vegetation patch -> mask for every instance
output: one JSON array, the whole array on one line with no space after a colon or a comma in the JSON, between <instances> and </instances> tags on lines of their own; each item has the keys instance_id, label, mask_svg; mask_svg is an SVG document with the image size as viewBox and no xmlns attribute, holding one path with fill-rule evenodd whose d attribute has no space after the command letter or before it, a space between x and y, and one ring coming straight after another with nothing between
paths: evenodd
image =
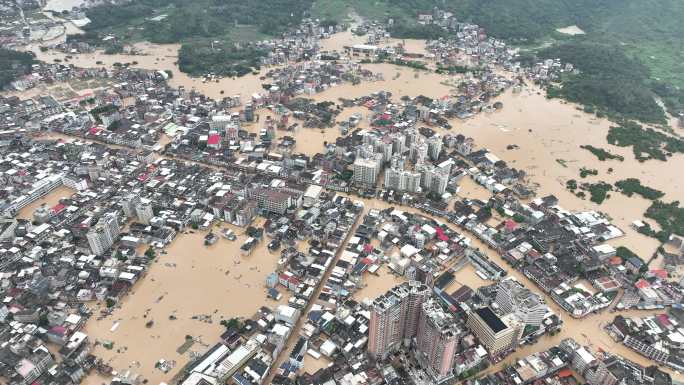
<instances>
[{"instance_id":1,"label":"vegetation patch","mask_svg":"<svg viewBox=\"0 0 684 385\"><path fill-rule=\"evenodd\" d=\"M588 169L584 167L583 166L580 170L580 176L581 178L585 178L590 175L593 176L594 176L598 175L598 171L595 169Z\"/></svg>"},{"instance_id":2,"label":"vegetation patch","mask_svg":"<svg viewBox=\"0 0 684 385\"><path fill-rule=\"evenodd\" d=\"M663 161L667 161L667 156L673 153L684 153L684 140L675 137L669 136L649 128L644 128L640 125L634 122L623 122L618 126L611 127L606 140L611 144L623 147L631 146L636 159L642 162L651 159L657 159Z\"/></svg>"},{"instance_id":3,"label":"vegetation patch","mask_svg":"<svg viewBox=\"0 0 684 385\"><path fill-rule=\"evenodd\" d=\"M1 89L9 85L18 78L29 73L32 65L36 63L34 55L30 53L16 51L4 48L0 48L0 89Z\"/></svg>"},{"instance_id":4,"label":"vegetation patch","mask_svg":"<svg viewBox=\"0 0 684 385\"><path fill-rule=\"evenodd\" d=\"M241 47L228 43L217 45L194 43L196 44L183 44L179 52L178 66L181 71L195 76L199 76L211 73L221 76L243 76L252 72L260 68L260 59L266 55L267 51L251 46Z\"/></svg>"},{"instance_id":5,"label":"vegetation patch","mask_svg":"<svg viewBox=\"0 0 684 385\"><path fill-rule=\"evenodd\" d=\"M606 199L611 198L609 193L614 188L611 184L603 182L593 183L586 183L578 184L577 180L571 179L566 182L566 188L576 196L581 199L585 199L587 191L589 193L591 201L597 204L601 204Z\"/></svg>"},{"instance_id":6,"label":"vegetation patch","mask_svg":"<svg viewBox=\"0 0 684 385\"><path fill-rule=\"evenodd\" d=\"M568 167L567 165L567 161L563 159L557 158L556 161L558 163L562 166L566 168Z\"/></svg>"},{"instance_id":7,"label":"vegetation patch","mask_svg":"<svg viewBox=\"0 0 684 385\"><path fill-rule=\"evenodd\" d=\"M676 117L680 113L684 112L684 88L677 87L660 81L655 81L652 86L653 91L657 94L664 104L669 113Z\"/></svg>"},{"instance_id":8,"label":"vegetation patch","mask_svg":"<svg viewBox=\"0 0 684 385\"><path fill-rule=\"evenodd\" d=\"M647 210L645 214L646 217L655 220L661 228L661 234L658 235L658 238L667 240L671 234L676 234L684 237L684 207L680 207L678 201L667 203L656 199Z\"/></svg>"},{"instance_id":9,"label":"vegetation patch","mask_svg":"<svg viewBox=\"0 0 684 385\"><path fill-rule=\"evenodd\" d=\"M190 2L185 0L139 0L121 4L105 4L90 8L86 13L91 22L84 28L88 31L102 35L113 33L124 39L142 39L157 43L175 43L197 38L223 38L244 25L254 26L257 32L270 36L276 36L299 24L304 16L311 8L314 0L262 0L251 2L232 0L195 0Z\"/></svg>"},{"instance_id":10,"label":"vegetation patch","mask_svg":"<svg viewBox=\"0 0 684 385\"><path fill-rule=\"evenodd\" d=\"M539 52L540 58L558 58L564 62L572 63L580 72L576 74L569 74L563 78L561 85L548 87L548 97L560 97L592 108L613 117L624 117L652 123L666 123L666 118L663 110L655 101L655 95L649 88L649 73L647 68L640 62L626 55L624 51L615 46L578 40L547 48Z\"/></svg>"},{"instance_id":11,"label":"vegetation patch","mask_svg":"<svg viewBox=\"0 0 684 385\"><path fill-rule=\"evenodd\" d=\"M402 22L396 23L389 29L389 31L393 37L401 39L412 39L435 40L448 37L449 34L447 30L437 25L431 24L426 24L426 25L408 22Z\"/></svg>"},{"instance_id":12,"label":"vegetation patch","mask_svg":"<svg viewBox=\"0 0 684 385\"><path fill-rule=\"evenodd\" d=\"M642 185L639 179L635 178L629 178L627 179L621 180L615 183L615 185L620 192L630 197L635 193L641 196L646 199L653 200L659 199L664 196L664 193L658 190Z\"/></svg>"},{"instance_id":13,"label":"vegetation patch","mask_svg":"<svg viewBox=\"0 0 684 385\"><path fill-rule=\"evenodd\" d=\"M636 258L643 261L638 255L628 248L624 246L618 246L616 250L616 255L620 257L625 260L632 258Z\"/></svg>"},{"instance_id":14,"label":"vegetation patch","mask_svg":"<svg viewBox=\"0 0 684 385\"><path fill-rule=\"evenodd\" d=\"M595 156L601 161L609 160L615 160L624 161L624 157L620 155L613 154L607 150L589 145L582 145L579 147L591 152Z\"/></svg>"},{"instance_id":15,"label":"vegetation patch","mask_svg":"<svg viewBox=\"0 0 684 385\"><path fill-rule=\"evenodd\" d=\"M91 115L93 116L96 122L100 123L102 122L101 117L103 115L111 114L112 113L118 110L118 109L115 105L111 104L104 104L106 105L99 106L94 108L90 110Z\"/></svg>"},{"instance_id":16,"label":"vegetation patch","mask_svg":"<svg viewBox=\"0 0 684 385\"><path fill-rule=\"evenodd\" d=\"M428 68L424 62L415 60L393 59L390 58L386 55L379 55L374 61L369 59L362 59L361 63L365 64L374 63L386 63L401 66L407 67L420 70L428 70Z\"/></svg>"},{"instance_id":17,"label":"vegetation patch","mask_svg":"<svg viewBox=\"0 0 684 385\"><path fill-rule=\"evenodd\" d=\"M645 260L628 248L624 246L619 246L616 250L616 255L623 259L624 260L628 260L634 258L642 262L641 272L644 272L648 270L648 266Z\"/></svg>"},{"instance_id":18,"label":"vegetation patch","mask_svg":"<svg viewBox=\"0 0 684 385\"><path fill-rule=\"evenodd\" d=\"M439 74L463 74L473 72L478 72L482 69L478 67L472 67L468 66L458 65L443 66L439 65L435 72Z\"/></svg>"},{"instance_id":19,"label":"vegetation patch","mask_svg":"<svg viewBox=\"0 0 684 385\"><path fill-rule=\"evenodd\" d=\"M606 199L610 198L610 194L608 194L612 189L612 185L604 182L592 183L594 184L586 183L581 185L582 190L589 192L591 201L597 204L601 204Z\"/></svg>"}]
</instances>

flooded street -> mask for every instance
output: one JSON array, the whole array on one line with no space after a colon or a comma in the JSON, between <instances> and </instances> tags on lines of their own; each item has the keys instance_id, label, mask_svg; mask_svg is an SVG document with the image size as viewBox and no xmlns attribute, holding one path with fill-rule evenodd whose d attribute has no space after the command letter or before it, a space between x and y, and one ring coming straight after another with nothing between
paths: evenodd
<instances>
[{"instance_id":1,"label":"flooded street","mask_svg":"<svg viewBox=\"0 0 684 385\"><path fill-rule=\"evenodd\" d=\"M64 186L60 186L41 198L24 207L18 212L16 217L22 219L33 220L33 212L44 204L48 207L51 208L59 203L60 199L65 198L70 198L76 191Z\"/></svg>"},{"instance_id":2,"label":"flooded street","mask_svg":"<svg viewBox=\"0 0 684 385\"><path fill-rule=\"evenodd\" d=\"M115 63L128 64L132 67L150 70L171 71L173 76L168 83L174 87L183 87L187 90L194 89L212 98L217 99L238 94L248 98L255 92L262 90L261 86L263 82L258 78L264 75L255 75L249 74L237 79L223 78L216 82L203 82L201 78L194 78L180 71L177 63L180 44L155 44L143 42L132 45L139 54L134 55L124 54L107 55L101 50L90 53L76 54L72 55L52 50L43 53L37 46L28 47L36 54L38 59L47 62L52 62L56 59L75 66L88 68L97 67L112 67ZM260 73L265 73L269 70L265 66Z\"/></svg>"},{"instance_id":3,"label":"flooded street","mask_svg":"<svg viewBox=\"0 0 684 385\"><path fill-rule=\"evenodd\" d=\"M365 286L354 293L353 298L358 301L371 301L380 295L385 293L393 287L405 281L405 278L399 276L391 271L391 270L386 264L377 270L377 276L373 274L366 274L363 282Z\"/></svg>"},{"instance_id":4,"label":"flooded street","mask_svg":"<svg viewBox=\"0 0 684 385\"><path fill-rule=\"evenodd\" d=\"M239 248L246 238L243 228L230 227L239 235L237 240L232 242L221 237L215 245L207 247L202 243L207 232L179 235L167 250L167 254L158 256L143 279L134 285L130 293L114 311L112 315L102 319L91 319L86 328L91 340L100 342L113 341L113 349L107 349L100 343L93 352L120 373L127 370L139 374L153 384L168 380L190 360L192 351L200 354L217 342L224 329L220 324L221 320L236 317L250 317L262 305L277 307L277 302L266 298L265 277L275 269L279 253L269 253L264 240L250 256L242 256ZM176 365L172 371L166 374L153 366L160 359L175 361ZM186 341L186 336L191 336L195 342L186 353L181 354L176 350Z\"/></svg>"},{"instance_id":5,"label":"flooded street","mask_svg":"<svg viewBox=\"0 0 684 385\"><path fill-rule=\"evenodd\" d=\"M543 294L537 286L519 271L509 268L508 276L513 277L526 287L542 296L549 307L564 320L561 332L553 336L545 336L539 339L537 343L519 348L512 354L498 364L487 369L485 373L492 373L501 369L506 365L511 365L517 360L538 351L546 350L553 346L557 346L562 339L570 337L582 344L589 346L596 351L605 351L621 355L626 358L645 366L649 366L654 363L612 339L602 328L612 321L618 313L626 317L635 316L642 317L658 313L657 311L632 310L613 313L606 311L579 319L572 318L549 297ZM474 290L481 286L489 285L494 282L482 280L476 273L473 266L468 264L455 274L455 280L445 290L450 293L466 284ZM365 283L369 286L356 294L355 299L360 300L367 295L360 294L369 288L380 294L406 279L396 278L390 274L382 274L382 267L380 276L367 275ZM507 263L497 253L479 240L460 230L455 230L466 235L471 239L470 246L486 253L490 259L500 266L507 267ZM429 217L433 216L408 208L401 207L377 200L370 200L355 198L364 202L368 208L382 209L393 207ZM684 376L674 373L671 369L663 368L675 378L684 379ZM438 221L444 223L442 219L432 217ZM373 282L377 280L382 282Z\"/></svg>"}]
</instances>

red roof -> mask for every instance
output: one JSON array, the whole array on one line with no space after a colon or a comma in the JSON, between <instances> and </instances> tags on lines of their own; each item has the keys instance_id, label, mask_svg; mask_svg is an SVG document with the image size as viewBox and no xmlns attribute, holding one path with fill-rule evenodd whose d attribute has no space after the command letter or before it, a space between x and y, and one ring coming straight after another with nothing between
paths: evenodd
<instances>
[{"instance_id":1,"label":"red roof","mask_svg":"<svg viewBox=\"0 0 684 385\"><path fill-rule=\"evenodd\" d=\"M518 226L518 224L514 221L510 219L507 219L505 222L505 228L507 231L511 231L515 230Z\"/></svg>"},{"instance_id":2,"label":"red roof","mask_svg":"<svg viewBox=\"0 0 684 385\"><path fill-rule=\"evenodd\" d=\"M558 372L558 376L562 378L572 377L572 372L570 369L564 368L566 369L563 369Z\"/></svg>"},{"instance_id":3,"label":"red roof","mask_svg":"<svg viewBox=\"0 0 684 385\"><path fill-rule=\"evenodd\" d=\"M536 249L532 249L527 252L527 256L534 259L541 257L541 255Z\"/></svg>"},{"instance_id":4,"label":"red roof","mask_svg":"<svg viewBox=\"0 0 684 385\"><path fill-rule=\"evenodd\" d=\"M67 330L65 327L61 326L55 326L49 330L50 333L55 334L65 334Z\"/></svg>"},{"instance_id":5,"label":"red roof","mask_svg":"<svg viewBox=\"0 0 684 385\"><path fill-rule=\"evenodd\" d=\"M440 227L436 227L435 230L438 238L442 241L448 241L449 238L445 235L444 230Z\"/></svg>"},{"instance_id":6,"label":"red roof","mask_svg":"<svg viewBox=\"0 0 684 385\"><path fill-rule=\"evenodd\" d=\"M656 315L656 318L661 325L665 327L666 327L672 324L671 323L667 314L660 314Z\"/></svg>"},{"instance_id":7,"label":"red roof","mask_svg":"<svg viewBox=\"0 0 684 385\"><path fill-rule=\"evenodd\" d=\"M365 244L363 248L364 252L370 253L373 249L373 246L370 244Z\"/></svg>"},{"instance_id":8,"label":"red roof","mask_svg":"<svg viewBox=\"0 0 684 385\"><path fill-rule=\"evenodd\" d=\"M610 258L609 263L614 266L617 266L622 264L622 259L618 256L614 256Z\"/></svg>"},{"instance_id":9,"label":"red roof","mask_svg":"<svg viewBox=\"0 0 684 385\"><path fill-rule=\"evenodd\" d=\"M636 282L635 287L639 289L644 288L646 288L650 286L650 285L647 280L641 279L640 280Z\"/></svg>"},{"instance_id":10,"label":"red roof","mask_svg":"<svg viewBox=\"0 0 684 385\"><path fill-rule=\"evenodd\" d=\"M209 135L207 143L210 145L220 144L220 139L221 139L219 134L213 134Z\"/></svg>"},{"instance_id":11,"label":"red roof","mask_svg":"<svg viewBox=\"0 0 684 385\"><path fill-rule=\"evenodd\" d=\"M662 279L666 279L668 276L668 274L666 270L662 269L653 269L649 271L651 272L650 273Z\"/></svg>"},{"instance_id":12,"label":"red roof","mask_svg":"<svg viewBox=\"0 0 684 385\"><path fill-rule=\"evenodd\" d=\"M65 205L60 203L61 204L58 204L53 207L52 208L52 212L55 214L57 214L64 210L66 206Z\"/></svg>"}]
</instances>

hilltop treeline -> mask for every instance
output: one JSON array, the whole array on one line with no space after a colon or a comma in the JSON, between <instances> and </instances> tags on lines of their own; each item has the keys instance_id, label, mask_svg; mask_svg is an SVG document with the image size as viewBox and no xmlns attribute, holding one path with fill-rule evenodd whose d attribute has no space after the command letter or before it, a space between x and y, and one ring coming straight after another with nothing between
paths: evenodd
<instances>
[{"instance_id":1,"label":"hilltop treeline","mask_svg":"<svg viewBox=\"0 0 684 385\"><path fill-rule=\"evenodd\" d=\"M618 114L624 117L636 119L646 122L659 123L665 123L665 116L663 110L655 101L655 93L650 89L649 72L648 68L639 61L629 57L620 49L609 45L579 41L573 41L541 50L537 55L541 58L559 58L564 62L572 63L580 70L580 74L570 74L564 78L561 86L549 88L549 97L562 97L570 101L579 103L593 107L608 114Z\"/></svg>"},{"instance_id":2,"label":"hilltop treeline","mask_svg":"<svg viewBox=\"0 0 684 385\"><path fill-rule=\"evenodd\" d=\"M183 0L138 0L127 4L103 5L91 8L86 13L91 22L85 30L103 33L115 32L130 33L129 27L134 27L140 38L157 43L174 43L193 38L220 38L229 33L238 25L254 26L260 33L275 36L300 23L304 15L311 7L313 0L262 0L254 2L248 2L236 0L198 0L190 2ZM164 14L164 18L155 21L150 19Z\"/></svg>"}]
</instances>

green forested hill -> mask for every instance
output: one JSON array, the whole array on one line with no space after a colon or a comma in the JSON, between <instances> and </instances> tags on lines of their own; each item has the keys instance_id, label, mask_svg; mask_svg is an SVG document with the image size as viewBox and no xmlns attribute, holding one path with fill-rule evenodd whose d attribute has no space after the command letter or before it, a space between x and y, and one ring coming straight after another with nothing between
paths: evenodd
<instances>
[{"instance_id":1,"label":"green forested hill","mask_svg":"<svg viewBox=\"0 0 684 385\"><path fill-rule=\"evenodd\" d=\"M540 57L559 57L578 66L585 73L565 80L563 89L554 90L556 95L596 107L601 110L651 122L664 122L664 116L653 100L654 95L660 96L672 113L684 110L684 0L265 0L253 1L231 0L134 0L129 3L94 7L87 12L91 20L86 37L100 36L105 33L114 33L126 40L148 40L159 43L191 42L198 47L185 47L182 53L197 52L212 38L224 42L259 39L268 36L276 36L308 16L334 21L345 20L351 10L364 17L381 20L391 17L396 21L392 33L397 37L434 38L444 36L445 32L437 27L416 24L417 13L432 11L434 7L453 12L459 20L473 22L485 27L490 35L527 47L552 46L542 51L532 49ZM572 25L580 27L587 34L573 37L557 33L556 29ZM195 72L207 70L186 57L185 64ZM583 55L597 55L601 60L588 60ZM219 61L225 58L211 56L206 61Z\"/></svg>"},{"instance_id":2,"label":"green forested hill","mask_svg":"<svg viewBox=\"0 0 684 385\"><path fill-rule=\"evenodd\" d=\"M565 38L554 30L575 24L586 32L585 39L619 46L627 53L640 59L651 71L654 78L684 87L684 8L684 1L678 0L315 0L314 13L321 17L342 18L346 13L340 10L353 8L362 15L377 18L390 16L408 23L415 22L415 16L420 12L429 12L434 6L454 12L459 19L476 23L485 27L490 35L522 43L535 43Z\"/></svg>"},{"instance_id":3,"label":"green forested hill","mask_svg":"<svg viewBox=\"0 0 684 385\"><path fill-rule=\"evenodd\" d=\"M234 33L249 25L256 36L274 36L299 23L304 15L310 11L313 0L265 0L253 1L231 0L134 0L128 3L112 5L103 5L90 8L86 13L92 22L84 28L91 33L114 33L124 38L148 40L157 43L174 43L196 38L216 38L233 37Z\"/></svg>"},{"instance_id":4,"label":"green forested hill","mask_svg":"<svg viewBox=\"0 0 684 385\"><path fill-rule=\"evenodd\" d=\"M684 111L684 1L678 0L316 0L313 8L314 16L329 18L344 17L350 8L362 15L377 19L391 17L396 19L395 36L420 38L439 37L436 32L417 25L415 16L421 12L429 12L435 7L453 12L461 20L475 23L485 27L490 35L527 47L551 46L543 50L531 49L540 58L559 58L577 65L584 74L566 78L562 88L553 89L552 95L561 96L610 114L617 114L650 122L664 122L664 116L654 99L655 94L662 99L672 114ZM573 25L580 27L587 34L573 37L558 33L556 29Z\"/></svg>"}]
</instances>

